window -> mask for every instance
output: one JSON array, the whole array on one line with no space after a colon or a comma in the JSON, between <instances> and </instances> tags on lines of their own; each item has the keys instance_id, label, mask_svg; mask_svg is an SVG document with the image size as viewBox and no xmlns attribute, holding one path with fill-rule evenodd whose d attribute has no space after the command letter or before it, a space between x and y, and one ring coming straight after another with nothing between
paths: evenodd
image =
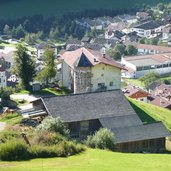
<instances>
[{"instance_id":1,"label":"window","mask_svg":"<svg viewBox=\"0 0 171 171\"><path fill-rule=\"evenodd\" d=\"M157 65L157 68L162 68L162 65Z\"/></svg>"},{"instance_id":2,"label":"window","mask_svg":"<svg viewBox=\"0 0 171 171\"><path fill-rule=\"evenodd\" d=\"M164 69L166 67L168 67L168 64L163 64Z\"/></svg>"},{"instance_id":3,"label":"window","mask_svg":"<svg viewBox=\"0 0 171 171\"><path fill-rule=\"evenodd\" d=\"M137 71L142 71L143 69L143 67L137 67Z\"/></svg>"},{"instance_id":4,"label":"window","mask_svg":"<svg viewBox=\"0 0 171 171\"><path fill-rule=\"evenodd\" d=\"M98 83L98 88L101 88L105 87L105 83Z\"/></svg>"},{"instance_id":5,"label":"window","mask_svg":"<svg viewBox=\"0 0 171 171\"><path fill-rule=\"evenodd\" d=\"M80 124L80 131L88 131L89 129L89 121L81 121Z\"/></svg>"},{"instance_id":6,"label":"window","mask_svg":"<svg viewBox=\"0 0 171 171\"><path fill-rule=\"evenodd\" d=\"M104 75L105 74L101 74L102 78Z\"/></svg>"},{"instance_id":7,"label":"window","mask_svg":"<svg viewBox=\"0 0 171 171\"><path fill-rule=\"evenodd\" d=\"M112 86L113 86L113 82L110 82L109 85Z\"/></svg>"},{"instance_id":8,"label":"window","mask_svg":"<svg viewBox=\"0 0 171 171\"><path fill-rule=\"evenodd\" d=\"M105 70L105 67L103 67L102 70Z\"/></svg>"},{"instance_id":9,"label":"window","mask_svg":"<svg viewBox=\"0 0 171 171\"><path fill-rule=\"evenodd\" d=\"M149 70L151 67L152 66L144 66L144 70Z\"/></svg>"}]
</instances>

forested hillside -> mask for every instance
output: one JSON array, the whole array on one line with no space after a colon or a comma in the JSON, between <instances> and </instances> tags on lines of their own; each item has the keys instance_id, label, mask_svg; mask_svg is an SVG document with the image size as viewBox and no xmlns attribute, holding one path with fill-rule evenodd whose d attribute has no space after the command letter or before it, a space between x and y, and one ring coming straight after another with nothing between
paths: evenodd
<instances>
[{"instance_id":1,"label":"forested hillside","mask_svg":"<svg viewBox=\"0 0 171 171\"><path fill-rule=\"evenodd\" d=\"M82 1L84 0L74 0L70 1L66 0L0 0L0 19L13 18L11 19L27 16L31 16L35 15L40 14L46 17L52 16L55 15L60 15L64 14L68 12L78 12L87 9L120 9L127 8L125 9L136 7L141 7L145 4L150 5L154 5L160 2L169 2L169 0L131 0L127 1L123 0L117 1L119 0L98 0L94 1L90 0Z\"/></svg>"}]
</instances>

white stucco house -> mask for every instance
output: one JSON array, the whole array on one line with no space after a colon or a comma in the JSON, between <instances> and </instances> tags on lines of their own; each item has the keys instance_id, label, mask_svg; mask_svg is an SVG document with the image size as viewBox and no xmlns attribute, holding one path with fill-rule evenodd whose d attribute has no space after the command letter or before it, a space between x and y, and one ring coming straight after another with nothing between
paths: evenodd
<instances>
[{"instance_id":1,"label":"white stucco house","mask_svg":"<svg viewBox=\"0 0 171 171\"><path fill-rule=\"evenodd\" d=\"M171 26L169 26L167 27L162 29L162 40L167 40L171 39Z\"/></svg>"},{"instance_id":2,"label":"white stucco house","mask_svg":"<svg viewBox=\"0 0 171 171\"><path fill-rule=\"evenodd\" d=\"M46 43L44 42L45 43L38 44L36 47L37 52L36 52L38 60L39 59L41 59L46 49L49 48L53 50L54 50L55 56L57 56L57 47L55 45Z\"/></svg>"},{"instance_id":3,"label":"white stucco house","mask_svg":"<svg viewBox=\"0 0 171 171\"><path fill-rule=\"evenodd\" d=\"M127 57L122 57L121 62L128 70L123 72L122 75L122 77L133 78L138 78L150 72L155 72L159 74L160 75L171 73L171 53L164 53L162 54L146 55ZM132 72L129 71L131 70Z\"/></svg>"},{"instance_id":4,"label":"white stucco house","mask_svg":"<svg viewBox=\"0 0 171 171\"><path fill-rule=\"evenodd\" d=\"M131 28L131 30L130 28L131 32L135 32L134 31L138 33L136 34L140 37L149 38L153 38L157 36L159 32L160 33L164 27L162 24L152 20L153 21L148 21L144 23L143 23Z\"/></svg>"},{"instance_id":5,"label":"white stucco house","mask_svg":"<svg viewBox=\"0 0 171 171\"><path fill-rule=\"evenodd\" d=\"M69 51L64 53L59 59L59 64L61 64L62 84L63 86L73 90L74 93L79 93L90 92L108 90L120 89L121 87L121 69L123 69L122 65L119 63L113 60L109 57L107 55L103 54L100 52L87 49L83 47L74 51Z\"/></svg>"},{"instance_id":6,"label":"white stucco house","mask_svg":"<svg viewBox=\"0 0 171 171\"><path fill-rule=\"evenodd\" d=\"M0 66L0 88L6 87L7 86L7 82L6 73L2 66Z\"/></svg>"}]
</instances>

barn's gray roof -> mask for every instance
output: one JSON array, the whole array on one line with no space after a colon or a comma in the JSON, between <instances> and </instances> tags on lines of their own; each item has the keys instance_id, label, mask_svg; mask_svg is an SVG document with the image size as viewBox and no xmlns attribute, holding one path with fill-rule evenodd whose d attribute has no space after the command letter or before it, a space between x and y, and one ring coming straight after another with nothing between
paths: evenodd
<instances>
[{"instance_id":1,"label":"barn's gray roof","mask_svg":"<svg viewBox=\"0 0 171 171\"><path fill-rule=\"evenodd\" d=\"M98 119L102 118L111 117L123 116L136 115L135 111L134 111L129 103L123 94L121 90L112 90L114 91L99 92L91 93L87 93L74 95L64 96L60 96L48 98L44 98L44 103L50 114L54 117L60 117L63 122L70 122L86 120Z\"/></svg>"},{"instance_id":2,"label":"barn's gray roof","mask_svg":"<svg viewBox=\"0 0 171 171\"><path fill-rule=\"evenodd\" d=\"M99 119L103 127L105 127L109 129L113 129L116 128L114 129L120 128L129 127L133 126L142 125L142 121L140 119L137 114L133 114L131 115L125 116L115 117L111 117L103 118Z\"/></svg>"},{"instance_id":3,"label":"barn's gray roof","mask_svg":"<svg viewBox=\"0 0 171 171\"><path fill-rule=\"evenodd\" d=\"M145 140L150 139L162 138L165 137L170 136L170 133L169 133L161 122L156 123L143 125L140 125L129 127L114 129L110 129L115 133L116 143L120 143L129 142Z\"/></svg>"}]
</instances>

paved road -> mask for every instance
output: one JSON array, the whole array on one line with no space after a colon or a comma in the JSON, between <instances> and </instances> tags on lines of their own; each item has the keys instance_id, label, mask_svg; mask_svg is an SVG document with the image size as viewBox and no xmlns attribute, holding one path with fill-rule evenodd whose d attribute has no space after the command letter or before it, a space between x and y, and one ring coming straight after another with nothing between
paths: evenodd
<instances>
[{"instance_id":1,"label":"paved road","mask_svg":"<svg viewBox=\"0 0 171 171\"><path fill-rule=\"evenodd\" d=\"M6 125L6 123L2 122L0 122L0 131L4 130Z\"/></svg>"}]
</instances>

